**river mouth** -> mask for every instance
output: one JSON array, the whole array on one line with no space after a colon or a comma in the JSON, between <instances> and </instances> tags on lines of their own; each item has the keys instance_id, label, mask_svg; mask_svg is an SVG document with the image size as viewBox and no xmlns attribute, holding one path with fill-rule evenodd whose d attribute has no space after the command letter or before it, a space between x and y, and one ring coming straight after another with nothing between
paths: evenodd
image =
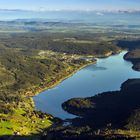
<instances>
[{"instance_id":1,"label":"river mouth","mask_svg":"<svg viewBox=\"0 0 140 140\"><path fill-rule=\"evenodd\" d=\"M127 52L128 51L124 51L119 54L111 56L107 58L98 59L97 63L96 64L92 64L84 68L77 72L72 76L65 80L54 88L42 92L36 96L33 97L36 109L43 112L48 113L54 116L54 117L58 117L62 119L67 119L74 118L75 116L66 112L62 109L62 103L72 98L83 97L88 97L96 95L96 94L108 91L113 91L120 90L121 84L128 79L135 78L139 78L140 76L139 72L133 70L132 67L132 63L124 60L123 57Z\"/></svg>"}]
</instances>

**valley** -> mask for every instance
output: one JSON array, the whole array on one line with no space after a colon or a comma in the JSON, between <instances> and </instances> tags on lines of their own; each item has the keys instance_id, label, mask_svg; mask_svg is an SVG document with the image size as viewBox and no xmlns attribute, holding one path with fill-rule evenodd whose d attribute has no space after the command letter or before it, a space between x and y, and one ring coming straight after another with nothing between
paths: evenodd
<instances>
[{"instance_id":1,"label":"valley","mask_svg":"<svg viewBox=\"0 0 140 140\"><path fill-rule=\"evenodd\" d=\"M80 123L82 126L79 134L79 129L76 125L79 121L84 121L78 118L73 120L73 126L62 127L60 124L60 133L56 133L59 129L57 126L52 130L47 128L64 121L59 118L54 116L48 112L44 112L37 110L32 97L42 92L55 87L68 78L74 75L78 71L91 65L98 64L98 59L105 59L110 56L118 54L124 50L129 52L123 58L132 62L134 70L139 71L139 62L140 58L139 53L139 34L137 29L135 30L130 29L127 33L125 27L119 27L119 32L118 31L118 27L108 30L108 26L97 26L81 24L65 24L62 22L56 23L24 22L15 21L12 23L7 22L1 23L4 27L1 26L0 41L0 118L0 136L2 139L6 139L12 136L16 139L28 139L33 138L39 139L41 137L47 138L42 134L44 130L49 129L43 133L55 132L58 136L64 133L66 134L65 140L71 133L70 129L74 131L74 138L78 134L79 138L83 133L87 134L83 138L87 137L92 132L87 120L85 124ZM128 124L129 125L128 129L122 129L122 127L111 127L109 131L109 135L115 135L116 132L122 136L120 137L125 137L125 132L128 133L128 138L131 134L127 131L136 126L132 123L133 118ZM80 107L84 106L90 113L90 109L92 110L94 106L91 105L90 98L85 98L85 100L74 100L74 104L75 106L77 101ZM70 111L71 105L70 107L67 101L63 106L64 109L69 112L78 116L84 113L74 106L74 113ZM103 123L104 129L98 128L101 129L101 133L96 132L103 137L102 133L107 133L105 125L108 124L108 119L107 122ZM134 137L137 136L139 128L132 129ZM134 108L137 114L133 115L132 118L136 116L140 113ZM110 94L105 94L105 98L110 98ZM137 88L140 80L136 80L136 86ZM117 90L118 101L120 98L120 94ZM36 24L39 24L39 28L35 30ZM10 26L15 26L13 29L13 27L9 29ZM114 110L115 102L112 108ZM116 98L114 93L114 95L113 99ZM137 94L139 91L136 91L136 96ZM132 44L130 46L126 44ZM135 79L134 81L134 87L135 85ZM130 112L132 111L129 107ZM125 94L125 90L123 94ZM133 85L132 90L133 92ZM102 101L102 94L101 99Z\"/></svg>"}]
</instances>

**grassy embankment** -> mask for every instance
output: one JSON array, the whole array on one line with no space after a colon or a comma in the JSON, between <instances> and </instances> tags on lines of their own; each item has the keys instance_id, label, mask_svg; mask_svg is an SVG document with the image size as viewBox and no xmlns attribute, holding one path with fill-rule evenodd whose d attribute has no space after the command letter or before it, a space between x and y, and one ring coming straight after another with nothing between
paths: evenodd
<instances>
[{"instance_id":1,"label":"grassy embankment","mask_svg":"<svg viewBox=\"0 0 140 140\"><path fill-rule=\"evenodd\" d=\"M0 114L1 121L0 122L0 136L9 135L25 135L36 134L46 128L52 125L52 117L47 115L48 114L44 114L37 112L35 112L34 107L32 102L33 101L29 99L25 99L25 101L19 103L18 107L14 108L11 113L5 114Z\"/></svg>"}]
</instances>

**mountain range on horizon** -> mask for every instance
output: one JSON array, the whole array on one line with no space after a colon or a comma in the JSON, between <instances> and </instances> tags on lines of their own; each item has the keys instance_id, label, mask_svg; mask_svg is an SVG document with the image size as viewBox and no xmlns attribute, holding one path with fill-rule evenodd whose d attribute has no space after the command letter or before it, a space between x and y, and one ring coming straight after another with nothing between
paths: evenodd
<instances>
[{"instance_id":1,"label":"mountain range on horizon","mask_svg":"<svg viewBox=\"0 0 140 140\"><path fill-rule=\"evenodd\" d=\"M140 9L126 9L124 10L120 9L116 9L112 10L110 9L106 10L108 9L104 9L100 10L102 9L97 10L87 9L79 10L75 10L61 9L42 9L44 8L40 9L42 8L35 10L21 9L0 9L0 12L7 12L5 11L10 12L98 12L109 13L107 12L116 13L133 13L138 12L139 14L140 10Z\"/></svg>"}]
</instances>

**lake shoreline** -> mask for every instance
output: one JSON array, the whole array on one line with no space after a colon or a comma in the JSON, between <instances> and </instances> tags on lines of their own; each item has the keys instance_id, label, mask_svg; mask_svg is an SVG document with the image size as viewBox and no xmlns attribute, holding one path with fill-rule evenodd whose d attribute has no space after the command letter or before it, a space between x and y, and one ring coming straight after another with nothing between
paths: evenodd
<instances>
[{"instance_id":1,"label":"lake shoreline","mask_svg":"<svg viewBox=\"0 0 140 140\"><path fill-rule=\"evenodd\" d=\"M80 66L76 69L75 69L69 74L61 78L59 79L61 80L59 80L55 83L47 87L39 89L40 90L35 91L34 95L30 97L33 97L39 94L44 91L49 90L54 88L65 80L72 76L77 72L82 69L90 65L98 63L97 62L97 58L102 59L107 58L111 56L116 55L126 50L121 50L121 49L117 52L113 52L107 53L104 55L102 55L95 57L95 61L91 62L89 62L86 64Z\"/></svg>"},{"instance_id":2,"label":"lake shoreline","mask_svg":"<svg viewBox=\"0 0 140 140\"><path fill-rule=\"evenodd\" d=\"M39 91L35 92L35 96L39 94L44 91L49 90L54 88L65 80L72 76L77 72L82 69L90 65L95 64L96 64L96 60L95 62L88 63L81 66L75 70L73 71L69 74L65 76L59 80L55 83L47 87L42 89ZM32 95L32 97L33 97L33 96Z\"/></svg>"},{"instance_id":3,"label":"lake shoreline","mask_svg":"<svg viewBox=\"0 0 140 140\"><path fill-rule=\"evenodd\" d=\"M69 78L75 74L77 72L84 68L93 64L96 64L97 63L97 59L96 61L97 57L98 59L102 59L107 58L111 56L116 55L126 50L121 50L118 52L114 52L108 53L104 55L96 57L94 62L90 62L86 64L80 66L76 69L75 69L69 74L61 78L59 79L61 80L59 80L55 83L49 86L44 88L40 88L40 89L35 91L33 95L29 95L28 97L32 97L31 98L38 95L39 94L44 91L49 90L54 88L65 80ZM29 92L31 92L30 90Z\"/></svg>"},{"instance_id":4,"label":"lake shoreline","mask_svg":"<svg viewBox=\"0 0 140 140\"><path fill-rule=\"evenodd\" d=\"M69 74L63 77L55 83L47 87L39 89L40 90L37 90L33 96L30 96L32 101L33 101L35 110L36 110L36 107L34 102L33 97L35 97L45 91L51 90L52 89L56 87L61 83L72 76L77 72L84 68L93 64L96 64L97 62L97 58L101 59L108 58L108 57L116 55L124 51L126 51L121 49L117 52L112 52L105 54L101 56L101 55L97 57L96 57L94 62L90 62L86 64L79 66L80 67L74 70ZM50 116L54 116L52 115L47 112L43 112L49 114Z\"/></svg>"}]
</instances>

